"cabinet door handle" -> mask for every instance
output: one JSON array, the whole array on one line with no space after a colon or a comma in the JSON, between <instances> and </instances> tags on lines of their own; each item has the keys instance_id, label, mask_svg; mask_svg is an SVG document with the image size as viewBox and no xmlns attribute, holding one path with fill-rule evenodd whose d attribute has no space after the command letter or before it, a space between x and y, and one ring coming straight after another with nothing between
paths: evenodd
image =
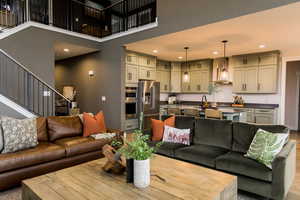
<instances>
[{"instance_id":1,"label":"cabinet door handle","mask_svg":"<svg viewBox=\"0 0 300 200\"><path fill-rule=\"evenodd\" d=\"M188 87L189 92L191 88L189 84Z\"/></svg>"},{"instance_id":2,"label":"cabinet door handle","mask_svg":"<svg viewBox=\"0 0 300 200\"><path fill-rule=\"evenodd\" d=\"M150 65L150 59L147 59L147 65Z\"/></svg>"},{"instance_id":3,"label":"cabinet door handle","mask_svg":"<svg viewBox=\"0 0 300 200\"><path fill-rule=\"evenodd\" d=\"M165 85L164 89L167 90L167 85Z\"/></svg>"},{"instance_id":4,"label":"cabinet door handle","mask_svg":"<svg viewBox=\"0 0 300 200\"><path fill-rule=\"evenodd\" d=\"M128 73L128 80L132 80L132 73Z\"/></svg>"},{"instance_id":5,"label":"cabinet door handle","mask_svg":"<svg viewBox=\"0 0 300 200\"><path fill-rule=\"evenodd\" d=\"M258 89L257 87L258 91L259 91L261 87L260 83L258 83Z\"/></svg>"},{"instance_id":6,"label":"cabinet door handle","mask_svg":"<svg viewBox=\"0 0 300 200\"><path fill-rule=\"evenodd\" d=\"M151 77L150 76L150 71L147 71L147 78Z\"/></svg>"},{"instance_id":7,"label":"cabinet door handle","mask_svg":"<svg viewBox=\"0 0 300 200\"><path fill-rule=\"evenodd\" d=\"M245 90L247 90L247 84L245 84Z\"/></svg>"},{"instance_id":8,"label":"cabinet door handle","mask_svg":"<svg viewBox=\"0 0 300 200\"><path fill-rule=\"evenodd\" d=\"M197 90L200 91L201 91L201 85L197 85Z\"/></svg>"}]
</instances>

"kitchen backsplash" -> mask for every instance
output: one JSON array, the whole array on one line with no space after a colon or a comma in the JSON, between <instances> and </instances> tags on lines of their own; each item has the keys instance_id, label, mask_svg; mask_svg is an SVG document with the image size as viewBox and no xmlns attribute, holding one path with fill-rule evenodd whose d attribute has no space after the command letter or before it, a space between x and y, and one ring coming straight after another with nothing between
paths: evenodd
<instances>
[{"instance_id":1,"label":"kitchen backsplash","mask_svg":"<svg viewBox=\"0 0 300 200\"><path fill-rule=\"evenodd\" d=\"M252 103L273 104L280 104L280 96L281 98L280 92L276 94L239 94L239 96L242 96L246 104L247 103ZM213 95L206 95L208 100L208 101L221 102L233 102L233 96L235 96L232 91L233 87L229 85L222 85L224 86L220 86L220 91L217 93ZM203 94L177 94L177 99L180 101L201 101ZM161 94L160 96L160 100L163 101L167 101L168 99L169 94Z\"/></svg>"}]
</instances>

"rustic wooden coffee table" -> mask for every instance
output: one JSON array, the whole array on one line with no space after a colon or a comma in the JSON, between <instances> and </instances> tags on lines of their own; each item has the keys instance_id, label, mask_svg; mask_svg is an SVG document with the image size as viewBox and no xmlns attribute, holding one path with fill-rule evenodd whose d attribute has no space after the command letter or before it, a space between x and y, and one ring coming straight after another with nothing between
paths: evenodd
<instances>
[{"instance_id":1,"label":"rustic wooden coffee table","mask_svg":"<svg viewBox=\"0 0 300 200\"><path fill-rule=\"evenodd\" d=\"M118 200L149 199L169 200L184 199L191 200L195 199L204 200L237 200L237 178L231 175L188 163L157 155L151 160L151 185L145 189L137 189L131 184L126 183L125 175L117 176L103 172L101 168L105 164L106 160L102 159L97 160L37 177L23 181L23 200L88 200L105 200L114 199Z\"/></svg>"}]
</instances>

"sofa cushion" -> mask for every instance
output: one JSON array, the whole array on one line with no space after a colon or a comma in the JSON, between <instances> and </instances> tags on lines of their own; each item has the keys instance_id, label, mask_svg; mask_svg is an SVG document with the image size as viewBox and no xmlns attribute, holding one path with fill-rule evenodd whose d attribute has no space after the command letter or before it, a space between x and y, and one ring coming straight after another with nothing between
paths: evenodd
<instances>
[{"instance_id":1,"label":"sofa cushion","mask_svg":"<svg viewBox=\"0 0 300 200\"><path fill-rule=\"evenodd\" d=\"M104 145L112 141L110 140L112 139L97 139L97 140L91 137L68 137L70 138L65 138L56 140L55 143L56 144L61 146L65 148L67 157L69 157L86 153L94 151L100 151Z\"/></svg>"},{"instance_id":2,"label":"sofa cushion","mask_svg":"<svg viewBox=\"0 0 300 200\"><path fill-rule=\"evenodd\" d=\"M254 137L258 129L262 129L273 133L289 133L289 129L284 126L278 125L265 125L251 124L238 122L234 122L233 125L233 143L232 150L238 152L245 153L247 152Z\"/></svg>"},{"instance_id":3,"label":"sofa cushion","mask_svg":"<svg viewBox=\"0 0 300 200\"><path fill-rule=\"evenodd\" d=\"M250 159L243 156L243 153L234 152L230 152L226 154L221 156L216 159L216 168L220 170L226 171L232 173L242 175L249 177L250 177L264 181L272 182L272 170L271 170L262 164Z\"/></svg>"},{"instance_id":4,"label":"sofa cushion","mask_svg":"<svg viewBox=\"0 0 300 200\"><path fill-rule=\"evenodd\" d=\"M41 142L34 148L29 149L13 153L1 154L0 155L0 172L4 172L7 171L26 167L51 161L61 159L65 157L65 149L57 145L49 143Z\"/></svg>"},{"instance_id":5,"label":"sofa cushion","mask_svg":"<svg viewBox=\"0 0 300 200\"><path fill-rule=\"evenodd\" d=\"M198 144L209 145L226 149L231 149L232 145L232 122L228 120L203 119L197 119L195 123L195 133L193 138L193 142L194 144Z\"/></svg>"},{"instance_id":6,"label":"sofa cushion","mask_svg":"<svg viewBox=\"0 0 300 200\"><path fill-rule=\"evenodd\" d=\"M220 156L225 154L229 151L227 150L222 148L206 145L193 145L191 146L182 148L175 150L175 157L183 160L188 161L199 164L215 168L215 159Z\"/></svg>"},{"instance_id":7,"label":"sofa cushion","mask_svg":"<svg viewBox=\"0 0 300 200\"><path fill-rule=\"evenodd\" d=\"M19 151L31 148L36 147L38 143L36 124L36 118L16 119L8 117L2 117L1 120L4 142L4 148L2 152L3 153L10 153Z\"/></svg>"},{"instance_id":8,"label":"sofa cushion","mask_svg":"<svg viewBox=\"0 0 300 200\"><path fill-rule=\"evenodd\" d=\"M82 124L80 118L77 116L73 117L67 116L61 116L57 117L48 117L47 119L48 129L48 133L50 141L55 141L55 140L67 137L73 137L82 135Z\"/></svg>"},{"instance_id":9,"label":"sofa cushion","mask_svg":"<svg viewBox=\"0 0 300 200\"><path fill-rule=\"evenodd\" d=\"M166 142L163 142L159 148L157 149L157 153L160 154L170 157L174 157L175 150L183 147L187 147L186 145L182 144ZM149 142L149 145L153 147L159 142L150 141L152 142Z\"/></svg>"},{"instance_id":10,"label":"sofa cushion","mask_svg":"<svg viewBox=\"0 0 300 200\"><path fill-rule=\"evenodd\" d=\"M47 125L47 121L45 117L40 117L36 118L37 135L39 143L40 142L47 142L48 140Z\"/></svg>"}]
</instances>

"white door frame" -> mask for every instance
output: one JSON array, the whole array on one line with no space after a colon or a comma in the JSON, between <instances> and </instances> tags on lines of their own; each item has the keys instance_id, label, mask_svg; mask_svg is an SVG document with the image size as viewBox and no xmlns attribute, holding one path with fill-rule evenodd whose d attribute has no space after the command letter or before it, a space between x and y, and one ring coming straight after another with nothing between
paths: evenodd
<instances>
[{"instance_id":1,"label":"white door frame","mask_svg":"<svg viewBox=\"0 0 300 200\"><path fill-rule=\"evenodd\" d=\"M297 56L293 57L282 57L282 73L281 80L281 91L282 89L280 104L281 108L280 109L280 124L284 125L285 123L285 106L286 100L285 102L286 90L286 80L287 66L287 62L296 61L300 61L300 56Z\"/></svg>"}]
</instances>

